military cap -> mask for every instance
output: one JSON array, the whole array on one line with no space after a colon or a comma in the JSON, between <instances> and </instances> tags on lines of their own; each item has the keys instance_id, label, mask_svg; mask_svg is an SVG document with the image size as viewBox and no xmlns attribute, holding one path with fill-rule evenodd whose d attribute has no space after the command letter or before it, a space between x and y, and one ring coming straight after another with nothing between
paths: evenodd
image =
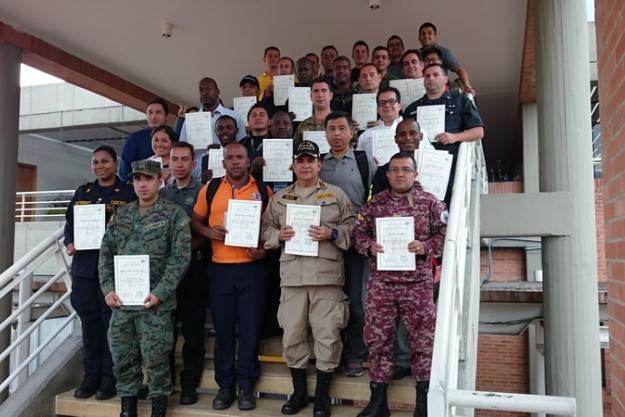
<instances>
[{"instance_id":1,"label":"military cap","mask_svg":"<svg viewBox=\"0 0 625 417\"><path fill-rule=\"evenodd\" d=\"M150 176L159 176L161 172L161 165L157 161L147 160L140 160L132 162L131 167L132 165L132 175L138 174L142 174Z\"/></svg>"},{"instance_id":2,"label":"military cap","mask_svg":"<svg viewBox=\"0 0 625 417\"><path fill-rule=\"evenodd\" d=\"M320 157L319 148L315 142L304 140L297 145L294 152L294 159L296 159L303 155L309 155L313 157L318 159Z\"/></svg>"}]
</instances>

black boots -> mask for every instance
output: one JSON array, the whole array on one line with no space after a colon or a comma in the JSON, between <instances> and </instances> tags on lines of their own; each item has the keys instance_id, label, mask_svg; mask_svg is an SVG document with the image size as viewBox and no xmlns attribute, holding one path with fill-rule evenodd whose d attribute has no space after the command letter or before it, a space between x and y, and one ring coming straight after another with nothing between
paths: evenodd
<instances>
[{"instance_id":1,"label":"black boots","mask_svg":"<svg viewBox=\"0 0 625 417\"><path fill-rule=\"evenodd\" d=\"M121 410L120 417L137 417L137 397L121 397Z\"/></svg>"},{"instance_id":2,"label":"black boots","mask_svg":"<svg viewBox=\"0 0 625 417\"><path fill-rule=\"evenodd\" d=\"M329 394L329 389L332 376L332 372L324 372L317 369L316 377L316 384L314 400L313 417L330 417L331 413L331 400Z\"/></svg>"},{"instance_id":3,"label":"black boots","mask_svg":"<svg viewBox=\"0 0 625 417\"><path fill-rule=\"evenodd\" d=\"M83 380L81 384L74 392L74 397L83 399L88 398L94 395L100 385L100 379L95 377L90 376L86 376Z\"/></svg>"},{"instance_id":4,"label":"black boots","mask_svg":"<svg viewBox=\"0 0 625 417\"><path fill-rule=\"evenodd\" d=\"M388 384L371 382L370 384L371 396L368 405L359 413L357 417L390 417L390 411L387 402L387 394Z\"/></svg>"},{"instance_id":5,"label":"black boots","mask_svg":"<svg viewBox=\"0 0 625 417\"><path fill-rule=\"evenodd\" d=\"M307 381L306 376L306 370L304 369L289 368L291 373L293 386L294 391L286 403L282 406L281 413L287 415L297 414L302 409L308 405Z\"/></svg>"},{"instance_id":6,"label":"black boots","mask_svg":"<svg viewBox=\"0 0 625 417\"><path fill-rule=\"evenodd\" d=\"M151 417L166 417L167 409L167 396L160 396L152 398L152 406Z\"/></svg>"},{"instance_id":7,"label":"black boots","mask_svg":"<svg viewBox=\"0 0 625 417\"><path fill-rule=\"evenodd\" d=\"M98 400L107 400L112 398L116 396L116 380L111 377L103 377L100 386L95 393L95 398Z\"/></svg>"},{"instance_id":8,"label":"black boots","mask_svg":"<svg viewBox=\"0 0 625 417\"><path fill-rule=\"evenodd\" d=\"M429 388L429 381L416 382L416 404L414 412L414 417L427 417L427 396Z\"/></svg>"}]
</instances>

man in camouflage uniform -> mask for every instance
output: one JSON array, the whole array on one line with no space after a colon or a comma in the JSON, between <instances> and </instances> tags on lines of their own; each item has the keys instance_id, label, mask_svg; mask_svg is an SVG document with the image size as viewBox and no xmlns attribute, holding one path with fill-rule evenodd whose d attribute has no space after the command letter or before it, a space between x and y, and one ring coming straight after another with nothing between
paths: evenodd
<instances>
[{"instance_id":1,"label":"man in camouflage uniform","mask_svg":"<svg viewBox=\"0 0 625 417\"><path fill-rule=\"evenodd\" d=\"M393 344L398 322L401 318L406 327L412 352L411 360L412 376L416 379L417 395L417 404L414 415L420 417L427 417L427 396L434 338L435 315L432 290L432 257L442 253L447 221L446 206L431 194L424 191L416 180L416 165L412 154L400 152L391 158L387 174L391 188L374 196L363 208L356 223L354 234L356 248L361 254L371 256L371 268L366 294L364 339L369 350L371 398L369 404L358 416L363 417L389 416L386 393L393 370ZM408 244L407 249L416 256L416 271L378 271L377 266L377 255L384 252L384 248L376 240L376 218L393 217L414 217L414 240Z\"/></svg>"},{"instance_id":2,"label":"man in camouflage uniform","mask_svg":"<svg viewBox=\"0 0 625 417\"><path fill-rule=\"evenodd\" d=\"M173 203L159 198L160 176L160 165L153 161L144 160L132 162L133 186L139 200L120 208L111 219L102 241L99 262L100 283L107 305L113 309L108 336L117 384L118 395L122 398L122 411L119 417L137 417L137 396L141 379L141 369L142 361L147 373L149 390L148 399L152 399L152 417L165 417L167 408L167 397L172 391L169 357L173 344L173 329L172 312L176 304L176 287L187 269L190 259L190 221L182 209ZM141 306L124 306L124 301L115 292L114 255L150 255L150 292Z\"/></svg>"}]
</instances>

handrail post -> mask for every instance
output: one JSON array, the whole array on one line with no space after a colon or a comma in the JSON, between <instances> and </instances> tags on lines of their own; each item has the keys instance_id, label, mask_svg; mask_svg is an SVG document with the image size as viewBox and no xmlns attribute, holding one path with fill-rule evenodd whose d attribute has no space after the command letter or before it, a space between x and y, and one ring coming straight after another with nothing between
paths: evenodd
<instances>
[{"instance_id":1,"label":"handrail post","mask_svg":"<svg viewBox=\"0 0 625 417\"><path fill-rule=\"evenodd\" d=\"M18 308L23 306L32 295L33 274L30 274L27 279L22 280L19 285ZM17 322L16 337L20 337L28 328L30 324L32 316L32 309L30 304L18 317ZM17 357L16 366L19 366L29 356L30 344L30 337L26 337L17 350ZM25 368L20 374L16 381L18 387L28 378L28 368Z\"/></svg>"},{"instance_id":2,"label":"handrail post","mask_svg":"<svg viewBox=\"0 0 625 417\"><path fill-rule=\"evenodd\" d=\"M21 214L20 221L23 222L24 222L25 207L25 203L26 195L23 193L21 193Z\"/></svg>"}]
</instances>

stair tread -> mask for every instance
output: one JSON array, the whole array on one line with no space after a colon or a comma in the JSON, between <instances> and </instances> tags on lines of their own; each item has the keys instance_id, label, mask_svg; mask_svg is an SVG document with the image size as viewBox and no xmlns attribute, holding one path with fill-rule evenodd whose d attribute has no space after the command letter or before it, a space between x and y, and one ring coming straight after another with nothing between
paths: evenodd
<instances>
[{"instance_id":1,"label":"stair tread","mask_svg":"<svg viewBox=\"0 0 625 417\"><path fill-rule=\"evenodd\" d=\"M258 392L270 394L291 394L292 388L291 377L287 365L277 363L261 363L261 374L255 388ZM331 397L357 401L368 401L370 396L368 370L360 377L348 377L337 371L333 377L330 392ZM388 391L389 402L400 404L415 404L415 386L412 378L407 377L400 380L391 382ZM203 390L214 390L218 388L214 378L214 368L212 360L206 360L199 387ZM310 396L314 393L315 379L315 371L312 365L308 368L308 388Z\"/></svg>"},{"instance_id":2,"label":"stair tread","mask_svg":"<svg viewBox=\"0 0 625 417\"><path fill-rule=\"evenodd\" d=\"M174 395L169 398L167 417L219 417L223 416L236 417L273 417L281 415L280 410L284 400L262 398L257 400L257 408L252 411L240 411L235 404L227 410L213 410L211 405L214 395L208 394L200 394L198 404L182 406L178 404L178 396ZM81 399L73 398L73 390L56 395L56 414L60 416L83 417L110 417L120 412L120 401L118 397L105 401L98 401L93 398L87 399ZM355 417L361 408L347 405L332 406L332 417ZM148 417L150 413L150 401L139 401L139 417ZM312 404L311 404L295 416L310 416L312 412ZM392 416L397 417L409 417L413 413L393 411Z\"/></svg>"}]
</instances>

